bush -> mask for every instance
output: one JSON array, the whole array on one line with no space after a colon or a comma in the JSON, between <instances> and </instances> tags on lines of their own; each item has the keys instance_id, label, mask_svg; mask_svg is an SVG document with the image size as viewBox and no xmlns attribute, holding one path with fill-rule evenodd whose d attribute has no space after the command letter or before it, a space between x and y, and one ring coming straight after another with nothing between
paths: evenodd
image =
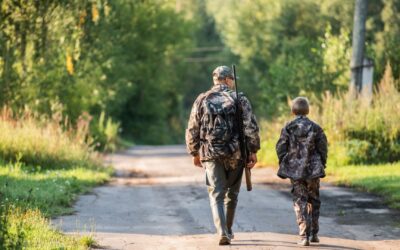
<instances>
[{"instance_id":1,"label":"bush","mask_svg":"<svg viewBox=\"0 0 400 250\"><path fill-rule=\"evenodd\" d=\"M118 135L120 127L120 122L114 122L109 116L106 120L106 116L104 112L101 112L100 116L95 121L91 123L91 128L90 133L96 150L110 152L112 152L116 150L119 143L119 137Z\"/></svg>"},{"instance_id":2,"label":"bush","mask_svg":"<svg viewBox=\"0 0 400 250\"><path fill-rule=\"evenodd\" d=\"M2 202L4 201L0 201L0 249L22 249L22 247L24 240L24 233L22 229L22 223L12 224L9 219L11 212L11 211L8 206Z\"/></svg>"},{"instance_id":3,"label":"bush","mask_svg":"<svg viewBox=\"0 0 400 250\"><path fill-rule=\"evenodd\" d=\"M363 163L372 163L395 162L400 160L400 126L397 124L400 119L400 113L397 106L400 102L400 93L396 86L396 82L393 78L389 64L383 78L374 91L373 99L364 98L352 99L350 93L343 95L339 95L333 98L328 92L323 98L319 109L313 113L314 117L326 131L330 145L339 143L343 147L343 141L347 152L347 158L345 161L356 164ZM337 145L332 148L337 149Z\"/></svg>"},{"instance_id":4,"label":"bush","mask_svg":"<svg viewBox=\"0 0 400 250\"><path fill-rule=\"evenodd\" d=\"M400 160L400 144L399 142L400 136L397 136L394 140L390 140L385 137L383 133L375 131L365 130L350 130L346 132L346 137L350 139L347 142L346 147L348 150L348 154L350 159L350 163L358 164L361 163L370 163L391 162L395 162Z\"/></svg>"}]
</instances>

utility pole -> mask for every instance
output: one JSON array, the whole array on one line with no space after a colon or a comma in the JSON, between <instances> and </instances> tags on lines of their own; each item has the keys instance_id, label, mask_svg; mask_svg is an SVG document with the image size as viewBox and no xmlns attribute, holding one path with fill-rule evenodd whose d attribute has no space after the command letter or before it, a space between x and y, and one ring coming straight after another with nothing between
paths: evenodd
<instances>
[{"instance_id":1,"label":"utility pole","mask_svg":"<svg viewBox=\"0 0 400 250\"><path fill-rule=\"evenodd\" d=\"M350 90L355 98L362 90L362 81L363 61L364 57L365 37L365 26L367 15L367 0L355 0L354 22L353 26L352 45L352 54L350 66L351 68L351 75Z\"/></svg>"}]
</instances>

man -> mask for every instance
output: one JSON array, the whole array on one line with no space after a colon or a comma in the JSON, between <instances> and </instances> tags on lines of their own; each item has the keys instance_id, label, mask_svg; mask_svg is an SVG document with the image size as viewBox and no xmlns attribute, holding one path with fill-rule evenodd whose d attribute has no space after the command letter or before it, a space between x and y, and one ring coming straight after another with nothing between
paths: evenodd
<instances>
[{"instance_id":1,"label":"man","mask_svg":"<svg viewBox=\"0 0 400 250\"><path fill-rule=\"evenodd\" d=\"M204 167L206 171L206 181L214 223L218 233L220 245L229 245L234 236L232 231L232 227L243 173L242 161L239 145L239 137L238 126L235 116L237 111L235 106L236 94L233 90L234 88L234 77L231 68L224 66L219 66L213 72L213 78L214 86L208 91L199 95L192 108L186 132L186 142L188 151L193 157L193 162L196 167ZM240 107L242 112L244 136L246 137L247 147L249 154L247 167L252 168L257 161L256 153L260 148L259 129L249 101L241 92L239 95Z\"/></svg>"}]
</instances>

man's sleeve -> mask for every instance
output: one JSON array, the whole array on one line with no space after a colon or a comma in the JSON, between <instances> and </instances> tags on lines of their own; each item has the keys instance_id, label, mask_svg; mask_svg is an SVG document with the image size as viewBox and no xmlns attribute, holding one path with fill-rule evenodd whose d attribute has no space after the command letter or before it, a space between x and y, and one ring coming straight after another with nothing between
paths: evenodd
<instances>
[{"instance_id":1,"label":"man's sleeve","mask_svg":"<svg viewBox=\"0 0 400 250\"><path fill-rule=\"evenodd\" d=\"M279 161L279 163L281 163L284 157L288 152L289 140L289 135L286 129L286 125L281 131L280 137L276 145L276 150Z\"/></svg>"},{"instance_id":2,"label":"man's sleeve","mask_svg":"<svg viewBox=\"0 0 400 250\"><path fill-rule=\"evenodd\" d=\"M256 153L260 148L260 144L259 129L256 118L253 112L252 111L252 107L249 101L246 97L242 95L240 99L242 110L243 124L244 134L246 138L247 146L251 154L252 153Z\"/></svg>"},{"instance_id":3,"label":"man's sleeve","mask_svg":"<svg viewBox=\"0 0 400 250\"><path fill-rule=\"evenodd\" d=\"M200 122L201 116L200 112L202 97L204 95L200 95L195 101L191 110L190 117L188 122L188 126L186 130L185 138L186 142L187 150L192 156L196 156L199 154L200 142Z\"/></svg>"},{"instance_id":4,"label":"man's sleeve","mask_svg":"<svg viewBox=\"0 0 400 250\"><path fill-rule=\"evenodd\" d=\"M316 148L319 153L320 154L323 165L326 166L328 149L328 145L327 138L322 128L318 127L317 135L316 140Z\"/></svg>"}]
</instances>

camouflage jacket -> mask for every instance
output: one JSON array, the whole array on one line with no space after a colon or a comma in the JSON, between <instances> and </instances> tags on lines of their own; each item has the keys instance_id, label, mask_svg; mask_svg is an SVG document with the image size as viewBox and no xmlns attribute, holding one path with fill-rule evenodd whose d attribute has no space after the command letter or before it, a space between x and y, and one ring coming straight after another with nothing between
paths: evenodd
<instances>
[{"instance_id":1,"label":"camouflage jacket","mask_svg":"<svg viewBox=\"0 0 400 250\"><path fill-rule=\"evenodd\" d=\"M199 95L194 103L191 111L187 129L186 130L186 139L187 151L193 156L199 155L202 161L215 160L215 158L211 153L208 148L206 136L202 127L202 120L206 106L205 108L204 98L211 92L216 92L223 91L228 92L233 99L236 100L236 93L228 88L228 86L224 84L215 85L208 91ZM255 115L253 114L251 105L248 99L240 92L239 97L242 110L243 124L244 136L246 137L247 147L250 153L256 153L260 148L259 130ZM233 153L231 159L241 159L241 155L238 140L239 135L236 130L235 135L232 136L234 141L230 146Z\"/></svg>"},{"instance_id":2,"label":"camouflage jacket","mask_svg":"<svg viewBox=\"0 0 400 250\"><path fill-rule=\"evenodd\" d=\"M276 145L276 149L279 160L279 165L278 176L282 178L289 178L295 180L309 179L318 177L323 178L325 175L325 169L327 158L327 139L321 127L304 116L299 116L290 122L282 129L280 137Z\"/></svg>"}]
</instances>

